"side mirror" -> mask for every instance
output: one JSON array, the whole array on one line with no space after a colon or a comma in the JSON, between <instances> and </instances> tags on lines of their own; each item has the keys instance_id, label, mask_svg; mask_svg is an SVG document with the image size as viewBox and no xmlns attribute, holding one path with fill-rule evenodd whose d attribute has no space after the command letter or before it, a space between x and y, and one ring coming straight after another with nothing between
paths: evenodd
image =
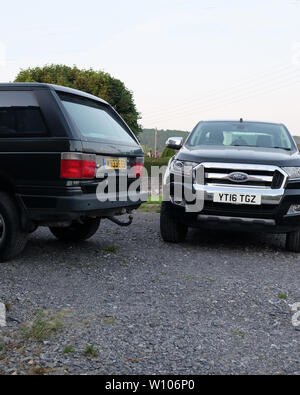
<instances>
[{"instance_id":1,"label":"side mirror","mask_svg":"<svg viewBox=\"0 0 300 395\"><path fill-rule=\"evenodd\" d=\"M176 150L180 150L182 147L184 143L184 139L181 137L170 137L166 142L166 147L172 149Z\"/></svg>"}]
</instances>

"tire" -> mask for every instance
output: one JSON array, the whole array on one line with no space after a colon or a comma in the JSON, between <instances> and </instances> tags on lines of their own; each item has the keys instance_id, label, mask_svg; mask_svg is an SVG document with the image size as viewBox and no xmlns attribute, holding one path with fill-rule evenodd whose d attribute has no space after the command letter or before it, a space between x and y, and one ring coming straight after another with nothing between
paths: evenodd
<instances>
[{"instance_id":1,"label":"tire","mask_svg":"<svg viewBox=\"0 0 300 395\"><path fill-rule=\"evenodd\" d=\"M57 238L61 240L70 242L71 241L84 241L92 237L97 231L100 225L100 219L89 219L85 220L83 224L75 223L70 226L66 228L57 228L51 227L49 228L52 234Z\"/></svg>"},{"instance_id":2,"label":"tire","mask_svg":"<svg viewBox=\"0 0 300 395\"><path fill-rule=\"evenodd\" d=\"M22 252L26 245L28 236L28 233L23 231L21 228L21 223L18 208L14 199L9 195L5 192L0 191L0 262L4 262L10 260L14 258Z\"/></svg>"},{"instance_id":3,"label":"tire","mask_svg":"<svg viewBox=\"0 0 300 395\"><path fill-rule=\"evenodd\" d=\"M167 202L163 202L161 207L160 224L160 229L162 237L165 242L174 243L179 243L185 241L187 234L188 230L188 226L181 223L173 216L169 205Z\"/></svg>"},{"instance_id":4,"label":"tire","mask_svg":"<svg viewBox=\"0 0 300 395\"><path fill-rule=\"evenodd\" d=\"M295 231L287 234L286 243L286 250L291 252L300 253L300 231Z\"/></svg>"}]
</instances>

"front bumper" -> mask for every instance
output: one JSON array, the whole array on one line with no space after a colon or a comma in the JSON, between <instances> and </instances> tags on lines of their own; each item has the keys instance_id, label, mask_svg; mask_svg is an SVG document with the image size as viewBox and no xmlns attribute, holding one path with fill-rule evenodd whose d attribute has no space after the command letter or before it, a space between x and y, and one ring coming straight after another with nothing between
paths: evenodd
<instances>
[{"instance_id":1,"label":"front bumper","mask_svg":"<svg viewBox=\"0 0 300 395\"><path fill-rule=\"evenodd\" d=\"M196 212L186 212L186 206L191 204L185 203L184 199L180 202L176 202L174 198L170 195L170 206L174 215L179 218L180 222L192 227L244 231L260 231L272 233L288 233L296 230L300 230L300 215L288 215L289 210L292 205L300 205L300 185L292 182L289 182L284 189L279 189L243 188L228 186L221 186L193 185L193 191L190 190L187 195L197 192L201 194L204 201L204 206L202 211ZM262 196L262 204L257 206L217 203L214 202L214 193L225 193L258 194ZM189 184L186 188L190 188Z\"/></svg>"},{"instance_id":2,"label":"front bumper","mask_svg":"<svg viewBox=\"0 0 300 395\"><path fill-rule=\"evenodd\" d=\"M234 193L238 194L242 194L261 195L262 199L262 205L279 205L283 198L285 191L284 189L278 189L274 190L272 189L250 188L245 188L218 186L200 186L194 184L193 187L196 193L204 193L204 197L205 201L214 201L214 194L217 193L230 194Z\"/></svg>"}]
</instances>

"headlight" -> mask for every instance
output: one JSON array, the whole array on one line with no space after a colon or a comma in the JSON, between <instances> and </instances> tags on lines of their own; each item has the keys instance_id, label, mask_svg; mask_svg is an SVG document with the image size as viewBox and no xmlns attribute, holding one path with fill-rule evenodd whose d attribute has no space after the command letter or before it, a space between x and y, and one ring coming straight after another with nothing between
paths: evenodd
<instances>
[{"instance_id":1,"label":"headlight","mask_svg":"<svg viewBox=\"0 0 300 395\"><path fill-rule=\"evenodd\" d=\"M289 179L292 180L296 179L300 179L300 167L284 167L283 170L289 175Z\"/></svg>"},{"instance_id":2,"label":"headlight","mask_svg":"<svg viewBox=\"0 0 300 395\"><path fill-rule=\"evenodd\" d=\"M191 176L192 176L192 173L193 169L200 163L184 161L177 160L173 160L170 165L170 171L176 174Z\"/></svg>"}]
</instances>

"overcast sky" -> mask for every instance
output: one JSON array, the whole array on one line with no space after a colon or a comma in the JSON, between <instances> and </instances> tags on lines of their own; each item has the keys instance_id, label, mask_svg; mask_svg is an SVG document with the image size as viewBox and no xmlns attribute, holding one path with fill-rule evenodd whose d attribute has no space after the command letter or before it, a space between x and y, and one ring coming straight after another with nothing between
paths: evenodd
<instances>
[{"instance_id":1,"label":"overcast sky","mask_svg":"<svg viewBox=\"0 0 300 395\"><path fill-rule=\"evenodd\" d=\"M189 130L201 119L236 119L240 118L281 122L285 123L294 134L300 135L300 1L296 0L147 0L82 1L52 0L48 2L29 0L25 1L1 2L0 47L0 82L12 81L20 69L53 63L59 63L103 70L122 80L133 93L137 107L143 117L141 121L144 127L152 127Z\"/></svg>"}]
</instances>

